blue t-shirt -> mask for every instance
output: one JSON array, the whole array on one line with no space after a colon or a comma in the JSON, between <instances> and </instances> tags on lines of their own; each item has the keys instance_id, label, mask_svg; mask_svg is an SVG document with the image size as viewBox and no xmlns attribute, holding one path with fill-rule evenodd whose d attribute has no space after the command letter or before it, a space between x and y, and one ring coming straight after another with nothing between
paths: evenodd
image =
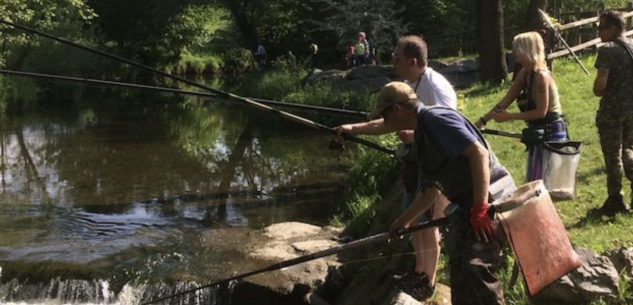
<instances>
[{"instance_id":1,"label":"blue t-shirt","mask_svg":"<svg viewBox=\"0 0 633 305\"><path fill-rule=\"evenodd\" d=\"M459 157L466 148L473 143L478 141L486 147L486 143L482 143L473 125L467 122L465 118L454 110L441 108L435 108L422 116L423 106L418 106L418 129L423 128L429 138L435 141L439 144L450 159L454 160Z\"/></svg>"},{"instance_id":2,"label":"blue t-shirt","mask_svg":"<svg viewBox=\"0 0 633 305\"><path fill-rule=\"evenodd\" d=\"M467 157L462 155L463 151L469 146L477 142L488 148L487 144L481 135L471 123L455 110L442 107L431 107L427 109L422 105L418 105L418 124L415 134L415 140L417 163L420 169L419 183L422 188L436 186L453 202L468 207L472 203L473 187L469 161ZM504 168L496 160L493 153L489 150L491 176Z\"/></svg>"}]
</instances>

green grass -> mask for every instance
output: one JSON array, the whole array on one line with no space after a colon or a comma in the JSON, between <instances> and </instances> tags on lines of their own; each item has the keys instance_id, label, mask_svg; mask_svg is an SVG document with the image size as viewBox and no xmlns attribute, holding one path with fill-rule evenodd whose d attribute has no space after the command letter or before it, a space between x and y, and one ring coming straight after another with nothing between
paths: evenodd
<instances>
[{"instance_id":1,"label":"green grass","mask_svg":"<svg viewBox=\"0 0 633 305\"><path fill-rule=\"evenodd\" d=\"M592 74L587 77L575 62L567 59L559 59L554 62L554 77L558 86L563 110L568 116L570 138L583 142L581 158L576 181L576 196L574 200L558 202L555 205L574 246L592 249L597 252L633 246L633 215L620 215L614 219L587 217L587 212L591 209L600 206L606 198L606 179L603 160L595 123L595 115L600 100L591 93L596 71L592 68L596 55L581 58ZM376 216L376 206L385 190L383 186L392 186L395 166L388 156L368 150L362 149L346 159L349 165L352 195L339 215L331 223L347 225L349 234L359 236L366 235L370 219ZM299 81L304 72L291 72L279 70L252 76L242 84L241 89L250 95L294 102L357 109L371 109L376 95L353 96L335 93L325 87L318 86L302 88ZM490 109L504 96L510 83L499 86L478 85L458 92L458 109L474 121ZM525 146L517 139L494 136L486 136L498 159L510 170L518 185L525 181L524 176L526 159ZM512 289L507 286L511 271L507 268L501 271L500 275L506 286L506 299L509 304L528 304L528 299L521 281ZM518 132L526 125L522 122L508 122L501 124L490 122L487 127L491 129ZM621 287L620 304L627 304L633 297L629 281L621 276ZM388 136L375 140L382 141L383 145L395 145L396 139ZM446 270L440 270L439 281L447 280ZM509 111L519 111L513 104ZM628 183L624 181L625 191L628 191ZM390 173L386 174L384 168L391 168ZM599 300L591 304L605 304Z\"/></svg>"},{"instance_id":2,"label":"green grass","mask_svg":"<svg viewBox=\"0 0 633 305\"><path fill-rule=\"evenodd\" d=\"M178 75L191 74L201 75L204 74L211 74L216 75L221 71L223 64L222 57L214 54L195 54L183 53L178 63L166 67L166 70Z\"/></svg>"},{"instance_id":3,"label":"green grass","mask_svg":"<svg viewBox=\"0 0 633 305\"><path fill-rule=\"evenodd\" d=\"M581 58L584 65L589 68L591 75L587 76L573 60L561 59L554 62L553 75L558 86L563 110L568 116L570 137L583 143L580 163L577 174L576 185L576 199L569 201L556 202L555 205L561 218L567 229L570 239L575 246L589 248L596 252L633 246L633 215L619 215L614 219L587 217L587 213L590 209L600 206L606 198L606 178L602 154L595 124L595 116L600 100L592 94L593 81L596 73L595 69L591 69L595 61L595 54ZM463 113L474 121L490 109L503 97L509 85L509 82L501 86L488 86L480 85L458 92L459 99L458 106ZM516 139L491 136L486 136L498 158L510 171L518 185L525 181L525 172L526 155L524 146ZM520 283L512 289L506 288L506 298L509 304L528 304L528 300ZM525 125L521 122L508 122L500 124L492 122L485 127L505 131L520 132ZM620 285L621 287L620 304L627 304L633 296L627 279L621 277ZM501 277L506 285L509 279L509 274L502 273ZM623 178L624 191L628 193L628 182ZM607 304L599 300L590 304ZM511 106L510 111L518 111L515 106Z\"/></svg>"},{"instance_id":4,"label":"green grass","mask_svg":"<svg viewBox=\"0 0 633 305\"><path fill-rule=\"evenodd\" d=\"M596 56L582 57L583 64L593 73L588 76L584 74L579 66L574 61L563 59L554 62L554 77L558 86L563 110L568 116L570 137L583 143L580 163L577 174L576 186L577 194L575 200L559 202L555 204L562 220L567 228L572 242L577 246L586 247L598 252L623 246L633 246L633 215L620 215L614 220L586 217L587 211L592 208L600 206L606 198L606 176L604 170L604 165L595 122L595 115L600 100L591 93L596 71L592 68ZM471 120L475 120L488 110L502 98L510 83L497 87L478 86L459 92L459 107ZM523 145L515 139L487 136L494 151L503 164L510 170L517 183L524 182L526 156ZM493 122L488 124L487 128L518 132L525 126L522 122L514 122L499 124ZM625 178L623 185L626 193L629 189ZM511 106L511 111L517 111L515 106Z\"/></svg>"}]
</instances>

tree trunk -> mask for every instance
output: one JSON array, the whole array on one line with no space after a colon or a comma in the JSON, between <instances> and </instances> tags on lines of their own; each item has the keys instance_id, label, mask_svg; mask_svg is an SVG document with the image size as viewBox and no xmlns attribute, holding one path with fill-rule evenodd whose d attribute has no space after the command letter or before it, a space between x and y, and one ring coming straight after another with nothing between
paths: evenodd
<instances>
[{"instance_id":1,"label":"tree trunk","mask_svg":"<svg viewBox=\"0 0 633 305\"><path fill-rule=\"evenodd\" d=\"M259 42L259 38L256 27L254 16L249 16L248 12L253 8L249 7L255 5L252 0L244 0L240 1L236 0L224 0L223 2L230 12L241 34L245 44L244 46L250 49L256 48Z\"/></svg>"},{"instance_id":2,"label":"tree trunk","mask_svg":"<svg viewBox=\"0 0 633 305\"><path fill-rule=\"evenodd\" d=\"M478 26L478 43L481 81L495 84L499 84L507 77L507 68L504 51L503 8L502 10L501 0L477 0Z\"/></svg>"},{"instance_id":3,"label":"tree trunk","mask_svg":"<svg viewBox=\"0 0 633 305\"><path fill-rule=\"evenodd\" d=\"M543 27L543 21L541 16L538 11L540 9L546 12L548 1L546 0L531 0L527 12L526 21L522 28L523 32L532 31L537 31Z\"/></svg>"}]
</instances>

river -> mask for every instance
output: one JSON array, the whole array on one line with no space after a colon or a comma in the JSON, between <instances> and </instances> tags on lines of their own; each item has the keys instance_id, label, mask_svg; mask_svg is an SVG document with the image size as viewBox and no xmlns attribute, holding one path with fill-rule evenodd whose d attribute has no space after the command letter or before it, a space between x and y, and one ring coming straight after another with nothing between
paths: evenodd
<instances>
[{"instance_id":1,"label":"river","mask_svg":"<svg viewBox=\"0 0 633 305\"><path fill-rule=\"evenodd\" d=\"M248 243L247 233L278 222L296 221L325 226L345 199L345 169L335 153L327 149L330 137L233 101L193 98L165 94L41 83L37 92L28 97L6 96L7 109L0 116L0 304L135 304L232 275L260 265L244 256L239 249ZM208 290L171 304L230 304L230 286Z\"/></svg>"}]
</instances>

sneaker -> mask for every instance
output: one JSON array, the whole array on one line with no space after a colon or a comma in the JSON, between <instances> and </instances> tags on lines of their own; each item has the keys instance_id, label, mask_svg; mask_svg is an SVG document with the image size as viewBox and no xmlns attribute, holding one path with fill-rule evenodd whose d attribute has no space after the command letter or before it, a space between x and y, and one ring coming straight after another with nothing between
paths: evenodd
<instances>
[{"instance_id":1,"label":"sneaker","mask_svg":"<svg viewBox=\"0 0 633 305\"><path fill-rule=\"evenodd\" d=\"M431 284L427 276L423 273L419 274L415 272L408 272L402 275L395 275L393 278L397 285L404 293L408 294L415 299L419 301L422 301L432 297L435 291L435 287Z\"/></svg>"},{"instance_id":2,"label":"sneaker","mask_svg":"<svg viewBox=\"0 0 633 305\"><path fill-rule=\"evenodd\" d=\"M625 205L621 196L609 196L604 203L602 207L590 210L590 213L596 215L604 215L612 217L619 213L626 213L627 209Z\"/></svg>"}]
</instances>

